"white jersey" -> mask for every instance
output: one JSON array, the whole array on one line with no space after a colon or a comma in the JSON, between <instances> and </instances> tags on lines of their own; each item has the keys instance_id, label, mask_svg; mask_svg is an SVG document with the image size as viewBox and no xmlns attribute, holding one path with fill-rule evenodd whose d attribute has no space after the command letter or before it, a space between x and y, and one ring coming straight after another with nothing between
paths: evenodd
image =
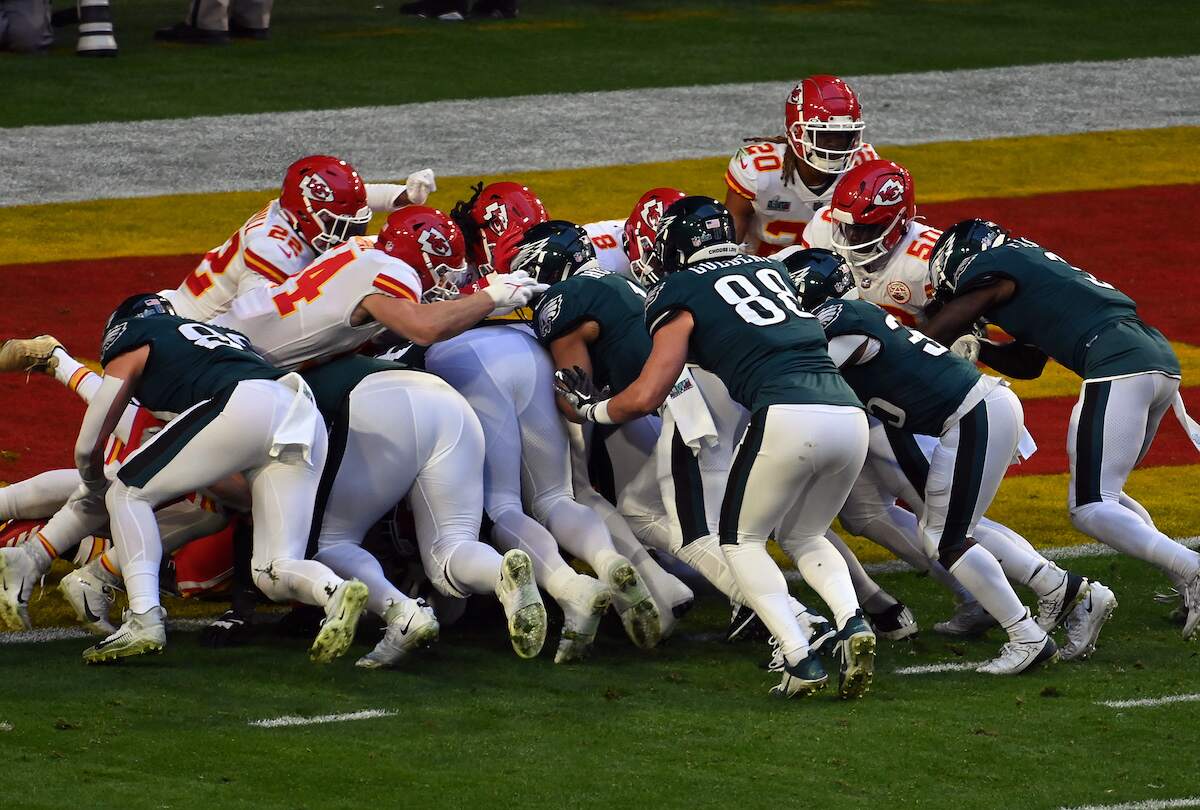
<instances>
[{"instance_id":1,"label":"white jersey","mask_svg":"<svg viewBox=\"0 0 1200 810\"><path fill-rule=\"evenodd\" d=\"M228 310L233 299L257 287L266 287L281 283L310 264L316 255L313 249L298 235L282 212L278 200L274 200L253 216L221 246L208 252L193 271L176 290L163 291L180 316L201 321L208 321Z\"/></svg>"},{"instance_id":2,"label":"white jersey","mask_svg":"<svg viewBox=\"0 0 1200 810\"><path fill-rule=\"evenodd\" d=\"M851 267L861 297L889 311L908 326L924 322L924 309L932 297L933 289L929 279L928 262L933 247L942 232L920 221L911 220L903 237L887 256L877 260L868 267ZM833 250L832 238L833 226L830 209L828 205L820 210L803 232L802 246Z\"/></svg>"},{"instance_id":3,"label":"white jersey","mask_svg":"<svg viewBox=\"0 0 1200 810\"><path fill-rule=\"evenodd\" d=\"M384 331L385 327L374 321L353 326L352 316L364 298L377 293L419 302L422 286L415 270L406 263L373 248L373 238L356 237L327 252L300 274L273 288L254 290L234 301L228 313L213 320L214 324L237 330L249 337L254 348L275 366L288 370L355 350Z\"/></svg>"},{"instance_id":4,"label":"white jersey","mask_svg":"<svg viewBox=\"0 0 1200 810\"><path fill-rule=\"evenodd\" d=\"M636 281L632 276L629 260L622 245L625 220L606 220L582 225L595 249L601 268L609 272L616 273Z\"/></svg>"},{"instance_id":5,"label":"white jersey","mask_svg":"<svg viewBox=\"0 0 1200 810\"><path fill-rule=\"evenodd\" d=\"M730 160L725 177L726 184L733 191L751 202L754 209L754 216L748 233L743 237L751 253L768 255L793 244L799 244L805 227L818 210L830 202L836 179L819 192L814 192L797 178L788 184L784 184L783 169L784 159L790 147L787 143L761 141L743 146ZM865 144L851 160L850 167L879 157L870 144Z\"/></svg>"}]
</instances>

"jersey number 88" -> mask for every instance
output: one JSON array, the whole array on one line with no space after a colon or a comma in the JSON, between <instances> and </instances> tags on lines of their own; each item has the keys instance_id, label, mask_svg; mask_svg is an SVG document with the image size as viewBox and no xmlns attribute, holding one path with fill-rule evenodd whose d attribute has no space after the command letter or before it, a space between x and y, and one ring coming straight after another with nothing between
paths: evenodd
<instances>
[{"instance_id":1,"label":"jersey number 88","mask_svg":"<svg viewBox=\"0 0 1200 810\"><path fill-rule=\"evenodd\" d=\"M733 306L736 313L747 323L757 326L767 326L783 322L788 316L773 300L763 293L768 292L796 317L811 318L815 316L800 309L796 296L775 268L767 267L756 272L755 277L765 290L759 288L748 276L730 275L722 277L715 282L714 288L724 301Z\"/></svg>"}]
</instances>

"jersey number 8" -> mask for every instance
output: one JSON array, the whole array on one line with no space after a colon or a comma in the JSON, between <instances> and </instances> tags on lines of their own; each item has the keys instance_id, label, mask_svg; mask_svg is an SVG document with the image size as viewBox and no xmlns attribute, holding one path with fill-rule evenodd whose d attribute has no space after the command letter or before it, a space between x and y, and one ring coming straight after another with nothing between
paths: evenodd
<instances>
[{"instance_id":1,"label":"jersey number 8","mask_svg":"<svg viewBox=\"0 0 1200 810\"><path fill-rule=\"evenodd\" d=\"M713 287L724 301L733 306L735 311L745 322L755 326L767 326L780 323L787 319L787 314L745 275L728 275L717 280ZM811 318L815 316L800 309L795 295L783 280L778 271L768 266L756 272L755 279L796 317Z\"/></svg>"}]
</instances>

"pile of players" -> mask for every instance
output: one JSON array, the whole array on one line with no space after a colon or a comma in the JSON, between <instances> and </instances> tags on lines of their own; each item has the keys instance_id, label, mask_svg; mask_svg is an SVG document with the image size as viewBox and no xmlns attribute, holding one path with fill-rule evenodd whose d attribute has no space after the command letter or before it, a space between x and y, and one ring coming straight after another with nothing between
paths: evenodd
<instances>
[{"instance_id":1,"label":"pile of players","mask_svg":"<svg viewBox=\"0 0 1200 810\"><path fill-rule=\"evenodd\" d=\"M1051 660L1088 658L1117 603L1112 590L1044 559L1019 533L983 517L1010 466L1035 451L1016 395L977 363L1016 378L1037 377L1050 357L1084 380L1069 428L1071 521L1079 530L1162 570L1177 591L1186 639L1200 626L1200 556L1161 533L1123 487L1170 407L1200 443L1178 395L1181 368L1164 336L1138 318L1134 302L1110 285L994 223L967 219L942 232L917 219L910 173L865 145L859 100L840 78L815 75L797 84L786 102L786 136L752 140L729 162L726 203L664 187L647 191L627 219L580 225L550 218L534 192L516 183L481 184L448 215L424 205L435 179L425 170L402 186L366 184L345 161L313 155L289 167L279 196L203 259L178 289L128 297L104 325L97 376L50 336L7 340L0 349L0 371L47 371L89 403L75 448L76 466L0 489L0 520L11 521L0 555L0 626L27 629L30 591L56 558L75 550L79 567L59 584L83 624L104 638L83 654L91 664L163 650L166 638L159 572L170 555L181 591L207 589L238 567L266 598L318 606L324 615L309 655L326 662L346 652L364 609L383 619L385 634L359 666L390 667L437 638L440 618L427 602L397 588L363 538L405 501L421 569L439 606L474 595L496 595L517 655L537 656L548 632L543 590L563 614L555 662L583 660L611 606L634 645L649 649L669 636L694 599L678 572L687 565L732 602L731 639L765 625L781 696L811 694L827 685L826 661L836 660L840 697L862 696L872 680L877 638L902 639L918 631L913 613L870 578L830 523L873 540L954 592L959 608L934 631L973 636L998 625L1009 639L980 672L1013 675ZM772 536L826 606L829 619L795 600L766 544ZM244 559L231 563L230 521L253 534ZM248 621L243 604L216 623L229 631ZM118 627L109 618L119 588L130 605ZM391 210L378 236L365 235L373 210ZM1024 606L1013 585L1033 591L1037 614Z\"/></svg>"}]
</instances>

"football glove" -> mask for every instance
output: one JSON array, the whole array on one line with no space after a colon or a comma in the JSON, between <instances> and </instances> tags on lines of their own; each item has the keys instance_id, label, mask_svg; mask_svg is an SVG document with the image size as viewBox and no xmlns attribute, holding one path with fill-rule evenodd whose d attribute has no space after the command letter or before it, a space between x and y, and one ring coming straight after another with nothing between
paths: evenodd
<instances>
[{"instance_id":1,"label":"football glove","mask_svg":"<svg viewBox=\"0 0 1200 810\"><path fill-rule=\"evenodd\" d=\"M437 190L433 169L423 169L409 175L406 181L405 193L410 204L417 205L423 205L431 194Z\"/></svg>"},{"instance_id":2,"label":"football glove","mask_svg":"<svg viewBox=\"0 0 1200 810\"><path fill-rule=\"evenodd\" d=\"M548 289L548 285L539 283L522 270L513 273L491 274L480 279L480 283L487 282L485 286L481 290L493 300L493 315L502 315L528 305L532 298Z\"/></svg>"},{"instance_id":3,"label":"football glove","mask_svg":"<svg viewBox=\"0 0 1200 810\"><path fill-rule=\"evenodd\" d=\"M204 646L213 648L235 646L244 644L252 634L252 627L249 616L234 609L230 609L200 631L200 642Z\"/></svg>"},{"instance_id":4,"label":"football glove","mask_svg":"<svg viewBox=\"0 0 1200 810\"><path fill-rule=\"evenodd\" d=\"M959 337L950 347L951 352L973 363L977 361L980 353L980 339L974 335L969 334Z\"/></svg>"},{"instance_id":5,"label":"football glove","mask_svg":"<svg viewBox=\"0 0 1200 810\"><path fill-rule=\"evenodd\" d=\"M588 374L578 366L574 366L570 369L559 369L555 374L555 385L556 393L565 399L582 419L595 422L595 410L599 403L609 398L610 390L608 386L598 390Z\"/></svg>"}]
</instances>

